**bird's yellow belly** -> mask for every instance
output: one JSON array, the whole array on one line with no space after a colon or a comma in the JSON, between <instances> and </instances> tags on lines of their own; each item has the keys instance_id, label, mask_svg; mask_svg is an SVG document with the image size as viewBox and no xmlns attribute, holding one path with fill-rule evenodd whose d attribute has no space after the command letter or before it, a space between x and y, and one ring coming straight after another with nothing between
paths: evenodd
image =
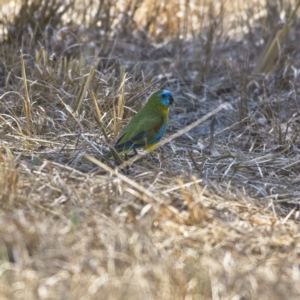
<instances>
[{"instance_id":1,"label":"bird's yellow belly","mask_svg":"<svg viewBox=\"0 0 300 300\"><path fill-rule=\"evenodd\" d=\"M143 149L146 150L148 151L146 152L152 153L155 149L158 142L153 143L148 145L143 146Z\"/></svg>"}]
</instances>

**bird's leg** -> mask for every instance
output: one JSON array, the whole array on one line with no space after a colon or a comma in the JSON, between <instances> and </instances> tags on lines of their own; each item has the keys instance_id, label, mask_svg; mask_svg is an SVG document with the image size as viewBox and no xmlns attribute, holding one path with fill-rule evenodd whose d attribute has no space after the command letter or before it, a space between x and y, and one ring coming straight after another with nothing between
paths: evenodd
<instances>
[{"instance_id":1,"label":"bird's leg","mask_svg":"<svg viewBox=\"0 0 300 300\"><path fill-rule=\"evenodd\" d=\"M149 152L148 154L152 163L155 163L157 160L156 156L157 156L155 152Z\"/></svg>"}]
</instances>

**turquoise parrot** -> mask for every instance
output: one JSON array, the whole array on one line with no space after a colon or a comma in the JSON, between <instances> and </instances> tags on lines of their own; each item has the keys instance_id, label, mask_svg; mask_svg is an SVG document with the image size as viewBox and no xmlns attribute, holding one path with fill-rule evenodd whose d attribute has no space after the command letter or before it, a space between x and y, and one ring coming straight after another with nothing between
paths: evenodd
<instances>
[{"instance_id":1,"label":"turquoise parrot","mask_svg":"<svg viewBox=\"0 0 300 300\"><path fill-rule=\"evenodd\" d=\"M116 142L114 146L115 150L119 153L126 153L133 149L140 148L146 149L150 152L152 152L155 146L160 140L165 133L168 121L168 110L170 105L173 105L174 101L171 92L165 89L161 89L150 95L145 106L135 115L131 119L119 134ZM112 153L110 152L104 156L108 159L112 157Z\"/></svg>"}]
</instances>

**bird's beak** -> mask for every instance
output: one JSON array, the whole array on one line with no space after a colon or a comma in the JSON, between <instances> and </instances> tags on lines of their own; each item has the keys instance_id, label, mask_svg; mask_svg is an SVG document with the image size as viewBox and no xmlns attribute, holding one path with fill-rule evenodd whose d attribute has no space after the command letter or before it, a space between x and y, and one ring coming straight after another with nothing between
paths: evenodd
<instances>
[{"instance_id":1,"label":"bird's beak","mask_svg":"<svg viewBox=\"0 0 300 300\"><path fill-rule=\"evenodd\" d=\"M170 106L174 107L175 106L175 102L173 97L171 94L169 100L170 98Z\"/></svg>"}]
</instances>

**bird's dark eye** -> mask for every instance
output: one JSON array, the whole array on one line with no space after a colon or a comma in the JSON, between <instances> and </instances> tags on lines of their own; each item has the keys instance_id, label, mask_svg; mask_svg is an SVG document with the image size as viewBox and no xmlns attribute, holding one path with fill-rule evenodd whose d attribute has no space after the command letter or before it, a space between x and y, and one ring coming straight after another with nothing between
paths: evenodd
<instances>
[{"instance_id":1,"label":"bird's dark eye","mask_svg":"<svg viewBox=\"0 0 300 300\"><path fill-rule=\"evenodd\" d=\"M166 98L168 96L166 94L162 94L162 98Z\"/></svg>"}]
</instances>

